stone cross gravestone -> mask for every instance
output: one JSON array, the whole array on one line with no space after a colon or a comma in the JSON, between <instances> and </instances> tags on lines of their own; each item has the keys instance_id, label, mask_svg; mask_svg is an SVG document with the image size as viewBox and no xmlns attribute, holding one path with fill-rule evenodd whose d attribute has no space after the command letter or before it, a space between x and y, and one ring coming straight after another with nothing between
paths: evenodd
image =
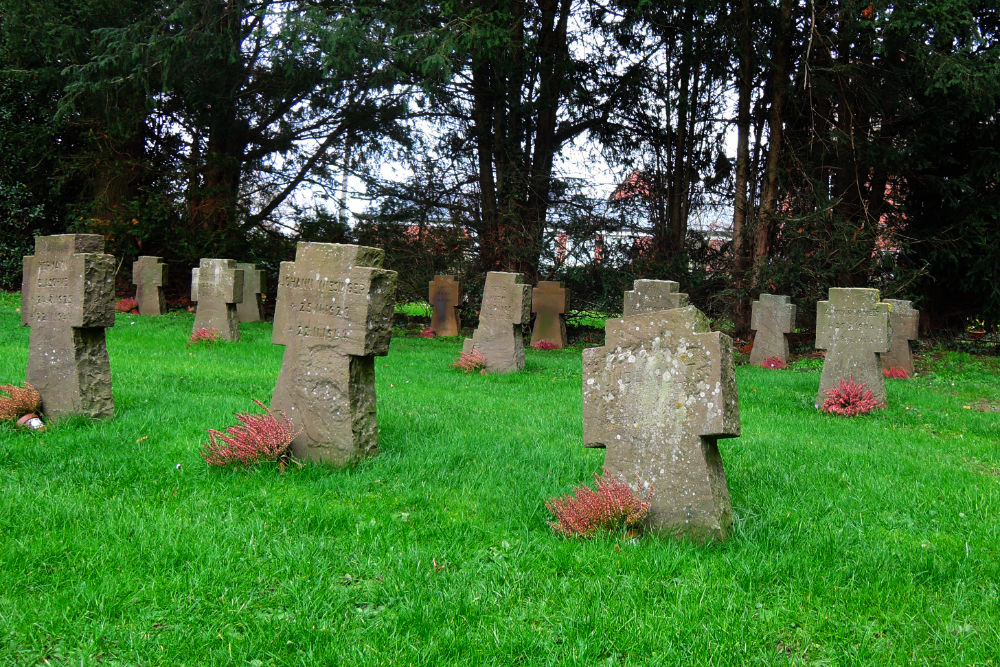
<instances>
[{"instance_id":1,"label":"stone cross gravestone","mask_svg":"<svg viewBox=\"0 0 1000 667\"><path fill-rule=\"evenodd\" d=\"M428 300L432 307L431 327L438 336L458 336L460 332L460 320L458 309L460 302L461 288L460 283L454 275L436 275L429 285Z\"/></svg>"},{"instance_id":2,"label":"stone cross gravestone","mask_svg":"<svg viewBox=\"0 0 1000 667\"><path fill-rule=\"evenodd\" d=\"M463 355L478 349L485 358L487 372L506 373L524 368L525 358L520 326L529 320L531 305L530 286L523 283L523 274L506 272L488 272L485 284L478 325L472 339L465 339L463 346Z\"/></svg>"},{"instance_id":3,"label":"stone cross gravestone","mask_svg":"<svg viewBox=\"0 0 1000 667\"><path fill-rule=\"evenodd\" d=\"M624 317L641 313L672 309L688 305L688 294L679 292L679 283L667 280L653 280L642 279L633 281L633 290L624 292L624 302L623 313Z\"/></svg>"},{"instance_id":4,"label":"stone cross gravestone","mask_svg":"<svg viewBox=\"0 0 1000 667\"><path fill-rule=\"evenodd\" d=\"M883 303L888 303L891 307L889 316L891 333L889 349L886 353L881 355L882 368L886 370L893 368L902 368L910 378L914 375L913 360L909 341L918 339L919 310L913 309L911 300L884 299Z\"/></svg>"},{"instance_id":5,"label":"stone cross gravestone","mask_svg":"<svg viewBox=\"0 0 1000 667\"><path fill-rule=\"evenodd\" d=\"M651 528L698 541L727 538L732 520L731 504L717 439L740 435L740 420L731 339L723 333L711 330L707 319L695 306L637 314L606 321L606 346L583 351L583 409L585 446L606 448L605 469L628 483L642 497L651 492L651 507L647 522Z\"/></svg>"},{"instance_id":6,"label":"stone cross gravestone","mask_svg":"<svg viewBox=\"0 0 1000 667\"><path fill-rule=\"evenodd\" d=\"M35 237L35 254L24 258L22 279L31 286L21 297L31 301L22 303L22 314L27 313L31 329L26 381L37 389L42 399L42 409L48 416L81 415L92 417L112 416L114 412L110 366L105 341L105 328L114 325L114 256L103 253L104 241L102 235L80 234Z\"/></svg>"},{"instance_id":7,"label":"stone cross gravestone","mask_svg":"<svg viewBox=\"0 0 1000 667\"><path fill-rule=\"evenodd\" d=\"M281 368L270 407L284 412L301 431L291 445L294 455L342 466L377 452L378 434L374 380L374 356L388 354L398 273L381 268L385 256L381 249L352 245L298 242L294 262L281 262L272 341L285 347Z\"/></svg>"},{"instance_id":8,"label":"stone cross gravestone","mask_svg":"<svg viewBox=\"0 0 1000 667\"><path fill-rule=\"evenodd\" d=\"M557 349L564 349L567 344L567 336L565 320L565 314L568 310L570 291L562 286L560 281L540 281L537 287L532 290L532 312L537 313L532 332L531 345L536 345L541 339L554 343Z\"/></svg>"},{"instance_id":9,"label":"stone cross gravestone","mask_svg":"<svg viewBox=\"0 0 1000 667\"><path fill-rule=\"evenodd\" d=\"M752 302L751 329L756 330L749 360L751 364L760 366L767 359L777 357L786 363L789 356L789 346L787 334L792 332L794 328L796 308L788 296L761 293L758 300Z\"/></svg>"},{"instance_id":10,"label":"stone cross gravestone","mask_svg":"<svg viewBox=\"0 0 1000 667\"><path fill-rule=\"evenodd\" d=\"M139 315L162 315L165 311L164 285L166 284L168 267L163 261L161 257L151 256L141 256L133 264L132 281L136 288L136 299Z\"/></svg>"},{"instance_id":11,"label":"stone cross gravestone","mask_svg":"<svg viewBox=\"0 0 1000 667\"><path fill-rule=\"evenodd\" d=\"M237 267L237 261L230 259L210 259L202 258L198 268L192 269L191 300L197 302L193 331L204 328L218 330L221 338L230 341L240 341L239 321L236 308L242 298L243 290L243 271Z\"/></svg>"},{"instance_id":12,"label":"stone cross gravestone","mask_svg":"<svg viewBox=\"0 0 1000 667\"><path fill-rule=\"evenodd\" d=\"M263 320L262 309L262 294L265 288L265 279L263 270L257 269L255 264L249 263L237 263L237 268L243 271L243 283L242 298L237 305L237 314L239 322L256 322Z\"/></svg>"},{"instance_id":13,"label":"stone cross gravestone","mask_svg":"<svg viewBox=\"0 0 1000 667\"><path fill-rule=\"evenodd\" d=\"M864 383L877 400L884 402L886 398L884 381L878 356L888 350L890 330L889 317L890 304L880 303L878 290L866 288L830 288L828 300L817 302L816 349L827 349L816 399L817 406L821 406L828 397L824 391L837 387L841 379L846 380L853 379L856 384Z\"/></svg>"}]
</instances>

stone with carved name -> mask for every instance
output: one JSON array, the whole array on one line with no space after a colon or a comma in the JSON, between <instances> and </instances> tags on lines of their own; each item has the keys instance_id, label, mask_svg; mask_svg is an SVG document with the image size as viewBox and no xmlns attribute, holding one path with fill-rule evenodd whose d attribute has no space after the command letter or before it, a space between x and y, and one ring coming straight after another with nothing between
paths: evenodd
<instances>
[{"instance_id":1,"label":"stone with carved name","mask_svg":"<svg viewBox=\"0 0 1000 667\"><path fill-rule=\"evenodd\" d=\"M890 316L890 325L891 333L889 349L886 353L880 355L883 369L901 368L906 372L908 377L912 377L914 373L913 359L909 341L918 340L919 310L912 308L912 302L908 300L884 299L883 302L891 305Z\"/></svg>"},{"instance_id":2,"label":"stone with carved name","mask_svg":"<svg viewBox=\"0 0 1000 667\"><path fill-rule=\"evenodd\" d=\"M458 312L461 295L461 286L456 276L450 275L436 275L429 285L428 300L432 307L431 327L438 336L459 336L461 324Z\"/></svg>"},{"instance_id":3,"label":"stone with carved name","mask_svg":"<svg viewBox=\"0 0 1000 667\"><path fill-rule=\"evenodd\" d=\"M657 280L642 279L633 281L633 289L624 293L623 317L646 312L651 312L687 306L689 302L687 294L679 292L679 283L668 280Z\"/></svg>"},{"instance_id":4,"label":"stone with carved name","mask_svg":"<svg viewBox=\"0 0 1000 667\"><path fill-rule=\"evenodd\" d=\"M525 357L520 326L530 319L531 297L530 285L523 284L523 274L506 272L489 272L486 278L478 325L472 338L464 340L462 353L467 354L479 349L485 359L487 372L506 374L524 368Z\"/></svg>"},{"instance_id":5,"label":"stone with carved name","mask_svg":"<svg viewBox=\"0 0 1000 667\"><path fill-rule=\"evenodd\" d=\"M243 290L243 271L237 267L237 261L230 259L215 259L201 258L198 268L192 269L191 300L197 302L196 315L192 331L203 329L216 329L223 340L240 341L239 321L237 313L237 304L242 300Z\"/></svg>"},{"instance_id":6,"label":"stone with carved name","mask_svg":"<svg viewBox=\"0 0 1000 667\"><path fill-rule=\"evenodd\" d=\"M265 288L265 280L264 271L257 268L255 264L249 263L237 263L237 268L243 271L243 284L242 299L237 305L237 314L239 322L257 322L263 319L263 304L262 295Z\"/></svg>"},{"instance_id":7,"label":"stone with carved name","mask_svg":"<svg viewBox=\"0 0 1000 667\"><path fill-rule=\"evenodd\" d=\"M751 364L760 366L767 359L778 358L783 362L787 362L789 355L789 345L787 335L794 330L796 308L788 296L763 293L752 304L751 327L755 332L753 343L749 360Z\"/></svg>"},{"instance_id":8,"label":"stone with carved name","mask_svg":"<svg viewBox=\"0 0 1000 667\"><path fill-rule=\"evenodd\" d=\"M852 380L858 384L864 383L878 401L885 402L886 394L879 356L887 351L890 337L889 304L880 302L878 290L866 288L830 288L828 300L817 302L816 348L827 350L816 400L817 406L821 406L828 397L825 392L838 386L840 380Z\"/></svg>"},{"instance_id":9,"label":"stone with carved name","mask_svg":"<svg viewBox=\"0 0 1000 667\"><path fill-rule=\"evenodd\" d=\"M553 343L557 349L564 349L567 344L567 336L565 316L569 306L570 291L562 286L560 281L540 281L537 287L532 290L532 310L536 315L532 332L531 345L534 346L543 340Z\"/></svg>"},{"instance_id":10,"label":"stone with carved name","mask_svg":"<svg viewBox=\"0 0 1000 667\"><path fill-rule=\"evenodd\" d=\"M160 257L152 256L140 256L133 264L132 281L136 288L136 296L137 308L140 315L162 315L165 311L164 287L167 280L167 266Z\"/></svg>"}]
</instances>

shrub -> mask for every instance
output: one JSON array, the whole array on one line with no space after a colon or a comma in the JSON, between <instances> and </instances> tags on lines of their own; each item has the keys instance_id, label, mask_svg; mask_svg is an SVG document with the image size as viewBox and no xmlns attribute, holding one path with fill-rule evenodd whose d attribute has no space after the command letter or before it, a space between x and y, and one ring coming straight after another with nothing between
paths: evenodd
<instances>
[{"instance_id":1,"label":"shrub","mask_svg":"<svg viewBox=\"0 0 1000 667\"><path fill-rule=\"evenodd\" d=\"M584 485L574 489L574 494L546 501L546 506L556 520L547 523L558 535L589 537L599 530L608 531L633 528L639 525L648 513L650 507L649 496L644 500L634 493L624 481L612 475L605 469L603 479L599 473L594 475L596 491Z\"/></svg>"},{"instance_id":2,"label":"shrub","mask_svg":"<svg viewBox=\"0 0 1000 667\"><path fill-rule=\"evenodd\" d=\"M545 339L541 339L536 343L532 345L532 349L543 351L547 351L557 349L558 346L554 343Z\"/></svg>"},{"instance_id":3,"label":"shrub","mask_svg":"<svg viewBox=\"0 0 1000 667\"><path fill-rule=\"evenodd\" d=\"M128 297L118 300L115 305L115 311L122 313L137 313L137 302L135 298Z\"/></svg>"},{"instance_id":4,"label":"shrub","mask_svg":"<svg viewBox=\"0 0 1000 667\"><path fill-rule=\"evenodd\" d=\"M0 421L16 420L25 414L38 412L41 405L41 398L37 390L27 383L22 386L10 385L0 385Z\"/></svg>"},{"instance_id":5,"label":"shrub","mask_svg":"<svg viewBox=\"0 0 1000 667\"><path fill-rule=\"evenodd\" d=\"M199 343L212 344L220 341L220 331L214 328L199 328L192 333L189 338L188 345L199 344Z\"/></svg>"},{"instance_id":6,"label":"shrub","mask_svg":"<svg viewBox=\"0 0 1000 667\"><path fill-rule=\"evenodd\" d=\"M882 371L884 377L892 379L909 379L909 376L906 370L900 367L891 367Z\"/></svg>"},{"instance_id":7,"label":"shrub","mask_svg":"<svg viewBox=\"0 0 1000 667\"><path fill-rule=\"evenodd\" d=\"M468 353L462 353L456 362L451 365L461 370L466 374L472 372L479 371L485 375L486 360L481 350L475 349Z\"/></svg>"},{"instance_id":8,"label":"shrub","mask_svg":"<svg viewBox=\"0 0 1000 667\"><path fill-rule=\"evenodd\" d=\"M428 326L423 329L419 334L419 337L426 338L432 338L436 337L436 333L434 329Z\"/></svg>"},{"instance_id":9,"label":"shrub","mask_svg":"<svg viewBox=\"0 0 1000 667\"><path fill-rule=\"evenodd\" d=\"M283 469L291 443L300 431L295 431L293 423L280 411L276 414L254 398L254 403L265 410L265 414L236 414L237 418L242 424L228 427L225 433L209 428L209 442L203 445L201 455L209 465L224 467L233 464L247 466L264 462L278 462Z\"/></svg>"},{"instance_id":10,"label":"shrub","mask_svg":"<svg viewBox=\"0 0 1000 667\"><path fill-rule=\"evenodd\" d=\"M829 414L849 417L868 413L877 408L883 407L885 404L875 398L871 390L866 388L864 383L855 383L852 375L850 380L840 379L837 387L824 391L828 397L820 407L823 411Z\"/></svg>"},{"instance_id":11,"label":"shrub","mask_svg":"<svg viewBox=\"0 0 1000 667\"><path fill-rule=\"evenodd\" d=\"M767 369L774 369L778 370L787 368L788 365L784 359L778 356L774 356L764 359L761 363L761 367Z\"/></svg>"}]
</instances>

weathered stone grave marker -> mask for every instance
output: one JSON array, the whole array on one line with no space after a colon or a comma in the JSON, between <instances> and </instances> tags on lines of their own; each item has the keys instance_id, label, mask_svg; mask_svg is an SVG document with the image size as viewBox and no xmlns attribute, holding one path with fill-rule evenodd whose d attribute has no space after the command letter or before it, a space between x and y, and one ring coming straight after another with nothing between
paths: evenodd
<instances>
[{"instance_id":1,"label":"weathered stone grave marker","mask_svg":"<svg viewBox=\"0 0 1000 667\"><path fill-rule=\"evenodd\" d=\"M755 334L749 360L751 364L760 366L765 360L777 357L786 363L789 356L789 346L787 334L792 332L794 328L796 308L788 296L762 293L757 300L752 302L751 329L755 330Z\"/></svg>"},{"instance_id":2,"label":"weathered stone grave marker","mask_svg":"<svg viewBox=\"0 0 1000 667\"><path fill-rule=\"evenodd\" d=\"M882 368L886 370L893 368L902 368L910 378L914 375L913 359L909 341L918 339L919 310L913 309L911 300L885 299L882 303L888 303L891 307L889 316L891 334L888 352L881 355Z\"/></svg>"},{"instance_id":3,"label":"weathered stone grave marker","mask_svg":"<svg viewBox=\"0 0 1000 667\"><path fill-rule=\"evenodd\" d=\"M540 340L545 340L554 344L558 350L567 346L567 334L564 314L568 311L570 291L562 286L560 281L540 281L537 287L532 290L532 312L537 313L532 332L531 345L536 345Z\"/></svg>"},{"instance_id":4,"label":"weathered stone grave marker","mask_svg":"<svg viewBox=\"0 0 1000 667\"><path fill-rule=\"evenodd\" d=\"M672 309L688 305L688 294L679 292L679 283L668 280L655 280L642 279L633 281L633 289L624 293L623 317L637 314Z\"/></svg>"},{"instance_id":5,"label":"weathered stone grave marker","mask_svg":"<svg viewBox=\"0 0 1000 667\"><path fill-rule=\"evenodd\" d=\"M461 288L460 283L454 275L435 275L434 279L429 282L428 300L432 307L431 327L438 336L458 336L460 332L460 318L458 312L461 295Z\"/></svg>"},{"instance_id":6,"label":"weathered stone grave marker","mask_svg":"<svg viewBox=\"0 0 1000 667\"><path fill-rule=\"evenodd\" d=\"M731 504L717 439L740 435L740 420L731 339L723 333L711 330L707 319L695 306L641 313L606 321L606 346L583 351L583 406L585 446L606 448L605 469L627 482L641 497L652 491L650 513L646 521L651 528L698 541L727 538L732 520Z\"/></svg>"},{"instance_id":7,"label":"weathered stone grave marker","mask_svg":"<svg viewBox=\"0 0 1000 667\"><path fill-rule=\"evenodd\" d=\"M243 271L243 281L242 300L237 303L237 314L239 322L256 322L262 320L262 293L265 288L265 279L263 270L257 269L256 265L251 263L237 263L237 268Z\"/></svg>"},{"instance_id":8,"label":"weathered stone grave marker","mask_svg":"<svg viewBox=\"0 0 1000 667\"><path fill-rule=\"evenodd\" d=\"M136 299L139 315L162 315L165 311L164 285L166 284L168 267L163 261L161 257L151 256L141 256L133 264L132 281L136 288Z\"/></svg>"},{"instance_id":9,"label":"weathered stone grave marker","mask_svg":"<svg viewBox=\"0 0 1000 667\"><path fill-rule=\"evenodd\" d=\"M855 383L864 383L877 400L884 402L886 398L885 386L878 355L887 352L889 341L889 304L880 302L878 290L866 288L830 288L828 300L817 302L816 349L827 349L816 400L818 407L828 398L824 391L837 387L840 379L849 380L852 376Z\"/></svg>"},{"instance_id":10,"label":"weathered stone grave marker","mask_svg":"<svg viewBox=\"0 0 1000 667\"><path fill-rule=\"evenodd\" d=\"M301 432L291 444L294 455L342 466L377 452L378 436L374 382L374 356L388 354L398 273L381 268L385 256L381 249L352 245L298 242L295 262L281 262L272 342L286 347L272 400L272 409L283 410Z\"/></svg>"},{"instance_id":11,"label":"weathered stone grave marker","mask_svg":"<svg viewBox=\"0 0 1000 667\"><path fill-rule=\"evenodd\" d=\"M525 358L520 325L529 320L531 307L530 286L523 283L523 274L506 272L489 272L486 278L478 325L472 339L464 339L463 354L478 350L485 356L487 372L506 373L524 368Z\"/></svg>"},{"instance_id":12,"label":"weathered stone grave marker","mask_svg":"<svg viewBox=\"0 0 1000 667\"><path fill-rule=\"evenodd\" d=\"M112 416L114 412L110 366L105 341L105 328L114 325L114 256L103 253L105 239L101 236L82 233L35 237L35 255L24 257L22 281L31 285L22 295L22 317L26 314L31 328L26 381L37 389L42 398L42 409L48 416L81 415L92 417Z\"/></svg>"},{"instance_id":13,"label":"weathered stone grave marker","mask_svg":"<svg viewBox=\"0 0 1000 667\"><path fill-rule=\"evenodd\" d=\"M197 302L196 315L192 331L204 328L218 330L221 338L231 341L240 341L239 321L236 309L243 295L243 271L237 268L237 261L230 259L210 259L202 258L198 268L192 269L191 300Z\"/></svg>"}]
</instances>

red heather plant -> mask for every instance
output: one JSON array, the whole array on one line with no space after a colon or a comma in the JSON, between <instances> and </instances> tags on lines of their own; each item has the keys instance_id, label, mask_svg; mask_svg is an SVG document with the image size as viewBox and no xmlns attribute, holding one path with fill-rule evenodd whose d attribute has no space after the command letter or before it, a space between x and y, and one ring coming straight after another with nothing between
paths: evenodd
<instances>
[{"instance_id":1,"label":"red heather plant","mask_svg":"<svg viewBox=\"0 0 1000 667\"><path fill-rule=\"evenodd\" d=\"M892 379L909 379L909 376L906 370L901 367L892 367L888 369L883 369L882 374L883 372L884 377Z\"/></svg>"},{"instance_id":2,"label":"red heather plant","mask_svg":"<svg viewBox=\"0 0 1000 667\"><path fill-rule=\"evenodd\" d=\"M557 349L557 345L549 340L542 339L535 343L532 347L533 349L542 351L546 351L553 350Z\"/></svg>"},{"instance_id":3,"label":"red heather plant","mask_svg":"<svg viewBox=\"0 0 1000 667\"><path fill-rule=\"evenodd\" d=\"M556 520L547 523L558 535L588 537L600 530L609 531L634 528L639 525L650 510L649 495L644 500L637 496L625 482L604 469L604 476L594 473L596 491L584 485L574 488L574 494L552 499L546 502L546 506Z\"/></svg>"},{"instance_id":4,"label":"red heather plant","mask_svg":"<svg viewBox=\"0 0 1000 667\"><path fill-rule=\"evenodd\" d=\"M137 312L137 301L133 298L129 297L118 300L115 305L116 312L125 313Z\"/></svg>"},{"instance_id":5,"label":"red heather plant","mask_svg":"<svg viewBox=\"0 0 1000 667\"><path fill-rule=\"evenodd\" d=\"M457 361L451 365L467 373L478 371L485 375L486 360L481 350L475 349L472 352L461 354Z\"/></svg>"},{"instance_id":6,"label":"red heather plant","mask_svg":"<svg viewBox=\"0 0 1000 667\"><path fill-rule=\"evenodd\" d=\"M39 412L41 404L41 398L37 390L27 383L22 386L5 384L0 386L0 421L15 420L26 414Z\"/></svg>"},{"instance_id":7,"label":"red heather plant","mask_svg":"<svg viewBox=\"0 0 1000 667\"><path fill-rule=\"evenodd\" d=\"M258 400L254 399L254 403L265 410L266 414L235 414L241 424L228 427L225 433L209 428L209 442L203 445L201 455L209 465L225 467L233 464L247 467L254 464L268 462L277 462L283 470L291 443L300 431L295 431L293 424L281 410L276 414L271 411Z\"/></svg>"},{"instance_id":8,"label":"red heather plant","mask_svg":"<svg viewBox=\"0 0 1000 667\"><path fill-rule=\"evenodd\" d=\"M868 413L877 408L883 407L884 403L876 399L871 390L867 389L864 383L855 383L852 375L850 380L839 379L838 387L824 391L828 397L820 408L828 414L850 417Z\"/></svg>"},{"instance_id":9,"label":"red heather plant","mask_svg":"<svg viewBox=\"0 0 1000 667\"><path fill-rule=\"evenodd\" d=\"M428 326L426 327L420 332L419 337L426 338L432 338L436 337L436 333L434 329Z\"/></svg>"},{"instance_id":10,"label":"red heather plant","mask_svg":"<svg viewBox=\"0 0 1000 667\"><path fill-rule=\"evenodd\" d=\"M763 360L761 363L761 367L767 369L785 369L788 365L785 360L778 356L773 356Z\"/></svg>"},{"instance_id":11,"label":"red heather plant","mask_svg":"<svg viewBox=\"0 0 1000 667\"><path fill-rule=\"evenodd\" d=\"M199 343L212 344L218 342L220 339L220 331L214 328L199 328L193 332L189 338L188 345L199 344Z\"/></svg>"}]
</instances>

